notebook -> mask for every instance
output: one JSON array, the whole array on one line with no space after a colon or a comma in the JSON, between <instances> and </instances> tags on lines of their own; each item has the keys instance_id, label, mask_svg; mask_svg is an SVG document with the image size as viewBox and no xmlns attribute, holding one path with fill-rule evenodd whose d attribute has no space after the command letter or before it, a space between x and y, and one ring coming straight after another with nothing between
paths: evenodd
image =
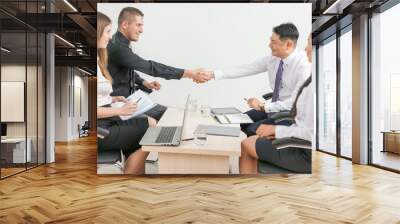
<instances>
[{"instance_id":1,"label":"notebook","mask_svg":"<svg viewBox=\"0 0 400 224\"><path fill-rule=\"evenodd\" d=\"M241 114L242 112L236 108L234 107L227 107L223 108L213 108L211 109L211 113L215 115L228 114Z\"/></svg>"},{"instance_id":2,"label":"notebook","mask_svg":"<svg viewBox=\"0 0 400 224\"><path fill-rule=\"evenodd\" d=\"M203 125L198 125L194 133L203 132L204 134L204 132L209 135L226 136L240 137L240 128L238 127L229 127L221 126Z\"/></svg>"}]
</instances>

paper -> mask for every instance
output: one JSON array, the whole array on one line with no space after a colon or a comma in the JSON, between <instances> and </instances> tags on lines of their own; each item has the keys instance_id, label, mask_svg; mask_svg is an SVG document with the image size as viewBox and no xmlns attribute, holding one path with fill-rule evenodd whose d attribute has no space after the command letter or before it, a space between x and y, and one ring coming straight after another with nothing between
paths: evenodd
<instances>
[{"instance_id":1,"label":"paper","mask_svg":"<svg viewBox=\"0 0 400 224\"><path fill-rule=\"evenodd\" d=\"M234 107L227 107L223 108L213 108L211 109L211 113L216 115L231 114L241 114L242 112L236 108Z\"/></svg>"},{"instance_id":2,"label":"paper","mask_svg":"<svg viewBox=\"0 0 400 224\"><path fill-rule=\"evenodd\" d=\"M140 97L141 99L137 105L137 111L132 114L132 115L125 116L121 116L119 117L123 120L125 120L139 116L156 106L157 104L152 101L147 94L140 90L137 90L131 95L127 98L128 101L132 101L136 102ZM122 106L126 103L122 102L116 102L110 105L113 107L117 108L124 107Z\"/></svg>"},{"instance_id":3,"label":"paper","mask_svg":"<svg viewBox=\"0 0 400 224\"><path fill-rule=\"evenodd\" d=\"M215 115L215 118L222 124L232 124L249 123L253 123L253 122L250 117L246 114L228 114L224 115Z\"/></svg>"}]
</instances>

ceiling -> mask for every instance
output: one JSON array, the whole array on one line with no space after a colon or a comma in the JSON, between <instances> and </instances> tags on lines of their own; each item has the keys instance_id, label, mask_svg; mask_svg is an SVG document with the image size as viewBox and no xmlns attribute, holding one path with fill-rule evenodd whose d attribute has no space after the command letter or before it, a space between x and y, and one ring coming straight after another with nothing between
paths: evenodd
<instances>
[{"instance_id":1,"label":"ceiling","mask_svg":"<svg viewBox=\"0 0 400 224\"><path fill-rule=\"evenodd\" d=\"M25 32L26 29L41 32L55 32L60 38L55 38L56 65L70 65L79 66L95 73L96 67L96 9L97 3L114 2L179 2L177 1L148 0L142 1L93 0L49 0L46 8L46 0L1 0L0 5L0 23L2 32L5 39L1 44L10 43L6 48L13 48L18 49L25 45L25 38L18 37L18 33ZM351 18L364 12L378 7L389 0L253 0L251 1L234 1L238 2L269 3L312 3L312 24L313 41L315 42L328 36L337 29L338 25L342 26L346 26L346 20L351 24ZM35 46L34 44L28 44L27 52L30 53ZM217 1L210 0L205 2L233 2L223 0ZM339 23L338 20L345 21ZM63 39L70 43L67 43L61 39Z\"/></svg>"}]
</instances>

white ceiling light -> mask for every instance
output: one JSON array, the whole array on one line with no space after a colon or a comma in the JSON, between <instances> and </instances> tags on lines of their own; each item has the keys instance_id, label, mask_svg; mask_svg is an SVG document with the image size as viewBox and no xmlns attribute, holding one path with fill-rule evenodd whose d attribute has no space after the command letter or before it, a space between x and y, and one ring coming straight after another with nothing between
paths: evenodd
<instances>
[{"instance_id":1,"label":"white ceiling light","mask_svg":"<svg viewBox=\"0 0 400 224\"><path fill-rule=\"evenodd\" d=\"M84 70L78 67L78 71L79 70L84 73L89 75L93 75L87 71Z\"/></svg>"},{"instance_id":2,"label":"white ceiling light","mask_svg":"<svg viewBox=\"0 0 400 224\"><path fill-rule=\"evenodd\" d=\"M2 47L1 46L1 51L3 51L7 53L10 53L12 51L6 48Z\"/></svg>"},{"instance_id":3,"label":"white ceiling light","mask_svg":"<svg viewBox=\"0 0 400 224\"><path fill-rule=\"evenodd\" d=\"M58 38L58 39L62 41L66 44L74 48L75 48L75 45L74 45L65 39L60 36L56 34L53 35Z\"/></svg>"},{"instance_id":4,"label":"white ceiling light","mask_svg":"<svg viewBox=\"0 0 400 224\"><path fill-rule=\"evenodd\" d=\"M322 14L342 14L344 9L350 5L350 4L354 2L354 0L336 0L334 3L325 10L324 11Z\"/></svg>"},{"instance_id":5,"label":"white ceiling light","mask_svg":"<svg viewBox=\"0 0 400 224\"><path fill-rule=\"evenodd\" d=\"M78 12L78 10L69 2L67 1L69 0L64 0L64 3L68 5L73 11Z\"/></svg>"}]
</instances>

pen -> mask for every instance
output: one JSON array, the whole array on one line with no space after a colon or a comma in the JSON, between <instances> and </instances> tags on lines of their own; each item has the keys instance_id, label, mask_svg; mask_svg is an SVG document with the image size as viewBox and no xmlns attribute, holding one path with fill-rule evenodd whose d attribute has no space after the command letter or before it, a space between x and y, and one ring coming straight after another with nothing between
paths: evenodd
<instances>
[{"instance_id":1,"label":"pen","mask_svg":"<svg viewBox=\"0 0 400 224\"><path fill-rule=\"evenodd\" d=\"M194 138L189 138L185 139L180 140L182 141L187 141L194 140Z\"/></svg>"},{"instance_id":2,"label":"pen","mask_svg":"<svg viewBox=\"0 0 400 224\"><path fill-rule=\"evenodd\" d=\"M135 102L137 103L143 98L141 97Z\"/></svg>"}]
</instances>

